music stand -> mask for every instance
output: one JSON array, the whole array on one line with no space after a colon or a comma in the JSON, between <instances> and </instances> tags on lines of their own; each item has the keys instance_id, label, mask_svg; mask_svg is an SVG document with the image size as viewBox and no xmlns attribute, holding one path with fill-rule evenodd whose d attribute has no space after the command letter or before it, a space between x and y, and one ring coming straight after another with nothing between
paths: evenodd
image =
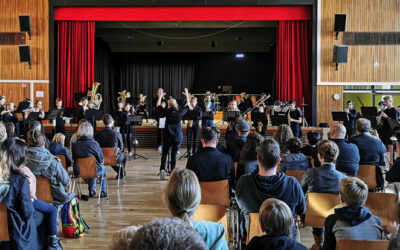
<instances>
[{"instance_id":1,"label":"music stand","mask_svg":"<svg viewBox=\"0 0 400 250\"><path fill-rule=\"evenodd\" d=\"M62 111L63 110L58 109L55 109L51 110L51 112L48 112L44 120L54 120L59 116Z\"/></svg>"},{"instance_id":2,"label":"music stand","mask_svg":"<svg viewBox=\"0 0 400 250\"><path fill-rule=\"evenodd\" d=\"M101 110L93 109L89 109L85 111L85 115L84 118L91 122L93 127L94 131L96 131L96 121L102 119L103 111Z\"/></svg>"},{"instance_id":3,"label":"music stand","mask_svg":"<svg viewBox=\"0 0 400 250\"><path fill-rule=\"evenodd\" d=\"M331 112L333 121L337 121L341 122L340 121L344 122L348 120L347 112L339 111L333 111Z\"/></svg>"},{"instance_id":4,"label":"music stand","mask_svg":"<svg viewBox=\"0 0 400 250\"><path fill-rule=\"evenodd\" d=\"M241 116L240 111L225 111L227 112L223 112L223 120L226 121L232 122L236 122L237 118Z\"/></svg>"},{"instance_id":5,"label":"music stand","mask_svg":"<svg viewBox=\"0 0 400 250\"><path fill-rule=\"evenodd\" d=\"M286 114L283 113L279 114L278 112L278 114L270 116L271 118L271 122L272 126L279 126L283 124L288 124L288 118Z\"/></svg>"},{"instance_id":6,"label":"music stand","mask_svg":"<svg viewBox=\"0 0 400 250\"><path fill-rule=\"evenodd\" d=\"M203 111L202 114L202 120L214 120L213 113L212 111Z\"/></svg>"},{"instance_id":7,"label":"music stand","mask_svg":"<svg viewBox=\"0 0 400 250\"><path fill-rule=\"evenodd\" d=\"M361 107L362 116L367 119L370 120L371 124L372 127L376 129L378 126L378 124L376 118L378 115L378 113L377 108L372 106L373 107Z\"/></svg>"},{"instance_id":8,"label":"music stand","mask_svg":"<svg viewBox=\"0 0 400 250\"><path fill-rule=\"evenodd\" d=\"M188 110L184 116L183 116L182 120L186 120L188 121L187 126L187 132L189 132L189 127L190 129L189 122L191 120L198 120L198 111L194 110ZM187 147L187 151L181 156L180 156L179 160L181 160L183 158L189 158L190 155L189 146L191 144L191 140L190 143L188 140Z\"/></svg>"},{"instance_id":9,"label":"music stand","mask_svg":"<svg viewBox=\"0 0 400 250\"><path fill-rule=\"evenodd\" d=\"M252 123L257 125L258 122L260 122L264 125L265 124L267 124L267 118L266 113L254 112L252 112L251 115L251 120L254 122Z\"/></svg>"},{"instance_id":10,"label":"music stand","mask_svg":"<svg viewBox=\"0 0 400 250\"><path fill-rule=\"evenodd\" d=\"M128 116L126 121L126 125L128 125L132 126L134 138L133 137L134 143L134 153L133 155L128 158L130 159L135 159L139 158L148 159L147 157L140 155L136 153L136 126L141 126L142 124L143 116L139 115L135 115L131 116ZM129 138L128 139L129 141Z\"/></svg>"},{"instance_id":11,"label":"music stand","mask_svg":"<svg viewBox=\"0 0 400 250\"><path fill-rule=\"evenodd\" d=\"M31 103L29 102L19 102L17 109L15 112L18 113L23 113L24 110L28 109Z\"/></svg>"},{"instance_id":12,"label":"music stand","mask_svg":"<svg viewBox=\"0 0 400 250\"><path fill-rule=\"evenodd\" d=\"M30 112L28 116L25 120L24 123L30 125L28 124L32 121L36 121L38 120L39 112Z\"/></svg>"}]
</instances>

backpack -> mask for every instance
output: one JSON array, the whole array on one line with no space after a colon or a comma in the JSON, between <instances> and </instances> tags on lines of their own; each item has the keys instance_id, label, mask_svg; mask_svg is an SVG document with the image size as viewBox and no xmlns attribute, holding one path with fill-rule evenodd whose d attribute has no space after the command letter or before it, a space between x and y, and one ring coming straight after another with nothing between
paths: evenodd
<instances>
[{"instance_id":1,"label":"backpack","mask_svg":"<svg viewBox=\"0 0 400 250\"><path fill-rule=\"evenodd\" d=\"M83 219L80 214L79 204L79 200L77 196L75 196L71 201L63 205L62 209L61 210L61 215L62 231L64 236L68 238L80 238L86 233L87 233L90 228Z\"/></svg>"}]
</instances>

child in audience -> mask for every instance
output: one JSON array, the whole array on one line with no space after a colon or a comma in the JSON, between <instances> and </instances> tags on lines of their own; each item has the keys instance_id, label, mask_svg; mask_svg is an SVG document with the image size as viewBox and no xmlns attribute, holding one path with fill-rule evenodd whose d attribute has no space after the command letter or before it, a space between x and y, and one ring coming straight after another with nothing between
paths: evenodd
<instances>
[{"instance_id":1,"label":"child in audience","mask_svg":"<svg viewBox=\"0 0 400 250\"><path fill-rule=\"evenodd\" d=\"M321 139L321 135L316 131L309 131L307 134L306 140L306 144L302 149L302 153L306 156L310 156L313 158L314 162L313 166L315 167L319 167L320 165L320 163L318 159L317 145L318 143Z\"/></svg>"},{"instance_id":2,"label":"child in audience","mask_svg":"<svg viewBox=\"0 0 400 250\"><path fill-rule=\"evenodd\" d=\"M310 167L310 163L308 159L305 155L301 153L301 148L302 144L300 139L296 137L292 137L294 138L289 139L286 144L286 148L289 150L289 154L281 161L280 168L280 172L282 173L286 173L286 170L305 170L309 168Z\"/></svg>"},{"instance_id":3,"label":"child in audience","mask_svg":"<svg viewBox=\"0 0 400 250\"><path fill-rule=\"evenodd\" d=\"M246 250L265 250L269 249L294 250L306 250L307 248L290 237L291 232L294 222L292 214L288 205L284 202L274 198L269 198L263 202L260 208L259 213L259 221L262 231L266 233L266 235L260 237L256 237L252 238L248 245L246 246Z\"/></svg>"},{"instance_id":4,"label":"child in audience","mask_svg":"<svg viewBox=\"0 0 400 250\"><path fill-rule=\"evenodd\" d=\"M323 244L323 249L326 250L332 249L332 250L336 249L336 242L339 240L382 240L382 223L380 219L372 214L370 210L364 206L368 196L368 186L361 180L355 177L346 177L341 180L339 192L339 199L343 206L342 208L337 208L334 213L328 216L325 221L325 240Z\"/></svg>"}]
</instances>

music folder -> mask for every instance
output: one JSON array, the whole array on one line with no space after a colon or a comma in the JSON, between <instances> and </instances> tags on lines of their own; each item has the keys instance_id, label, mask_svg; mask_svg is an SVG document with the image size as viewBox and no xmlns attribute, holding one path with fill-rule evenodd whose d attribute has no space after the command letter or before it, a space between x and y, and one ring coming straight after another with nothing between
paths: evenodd
<instances>
[{"instance_id":1,"label":"music folder","mask_svg":"<svg viewBox=\"0 0 400 250\"><path fill-rule=\"evenodd\" d=\"M50 110L52 111L48 113L47 114L44 120L54 120L59 116L62 111L61 109L52 109L54 110Z\"/></svg>"},{"instance_id":2,"label":"music folder","mask_svg":"<svg viewBox=\"0 0 400 250\"><path fill-rule=\"evenodd\" d=\"M31 121L36 121L38 120L39 112L30 112L28 116L25 120L25 123L29 124Z\"/></svg>"},{"instance_id":3,"label":"music folder","mask_svg":"<svg viewBox=\"0 0 400 250\"><path fill-rule=\"evenodd\" d=\"M143 116L139 115L130 115L132 116L128 116L126 121L126 125L142 126L140 125L142 125Z\"/></svg>"},{"instance_id":4,"label":"music folder","mask_svg":"<svg viewBox=\"0 0 400 250\"><path fill-rule=\"evenodd\" d=\"M212 120L214 119L213 114L213 112L211 111L203 111L202 114L202 119L205 120Z\"/></svg>"},{"instance_id":5,"label":"music folder","mask_svg":"<svg viewBox=\"0 0 400 250\"><path fill-rule=\"evenodd\" d=\"M226 121L231 121L235 122L237 118L241 116L240 111L225 111L227 112L223 112L223 120Z\"/></svg>"},{"instance_id":6,"label":"music folder","mask_svg":"<svg viewBox=\"0 0 400 250\"><path fill-rule=\"evenodd\" d=\"M182 120L199 120L198 114L199 112L195 110L188 110L184 116L183 116Z\"/></svg>"},{"instance_id":7,"label":"music folder","mask_svg":"<svg viewBox=\"0 0 400 250\"><path fill-rule=\"evenodd\" d=\"M254 112L252 112L251 115L251 119L254 123L261 122L261 123L266 124L267 122L267 118L266 113Z\"/></svg>"},{"instance_id":8,"label":"music folder","mask_svg":"<svg viewBox=\"0 0 400 250\"><path fill-rule=\"evenodd\" d=\"M343 122L348 120L347 113L343 111L332 111L331 114L332 112L332 117L333 121L343 121Z\"/></svg>"},{"instance_id":9,"label":"music folder","mask_svg":"<svg viewBox=\"0 0 400 250\"><path fill-rule=\"evenodd\" d=\"M19 102L16 112L17 113L21 113L25 110L29 108L30 104L30 102Z\"/></svg>"}]
</instances>

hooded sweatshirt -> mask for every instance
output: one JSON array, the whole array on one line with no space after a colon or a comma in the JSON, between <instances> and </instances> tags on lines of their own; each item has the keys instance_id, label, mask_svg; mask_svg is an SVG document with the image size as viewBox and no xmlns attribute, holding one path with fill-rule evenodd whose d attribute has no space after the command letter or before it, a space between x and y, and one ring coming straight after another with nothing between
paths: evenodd
<instances>
[{"instance_id":1,"label":"hooded sweatshirt","mask_svg":"<svg viewBox=\"0 0 400 250\"><path fill-rule=\"evenodd\" d=\"M310 167L310 163L308 159L304 154L300 153L290 153L292 154L288 154L281 162L280 167L280 172L283 173L281 172L285 173L287 169L288 170L305 170L309 168Z\"/></svg>"},{"instance_id":2,"label":"hooded sweatshirt","mask_svg":"<svg viewBox=\"0 0 400 250\"><path fill-rule=\"evenodd\" d=\"M336 242L339 240L382 240L382 223L380 219L372 214L368 208L364 207L346 206L346 207L335 209L335 213L327 217L325 221L325 240L323 246L323 250L336 249Z\"/></svg>"},{"instance_id":3,"label":"hooded sweatshirt","mask_svg":"<svg viewBox=\"0 0 400 250\"><path fill-rule=\"evenodd\" d=\"M246 247L245 249L248 250L307 250L307 248L303 245L299 243L298 243L293 239L288 236L273 236L263 235L265 236L257 237L253 237L252 239Z\"/></svg>"},{"instance_id":4,"label":"hooded sweatshirt","mask_svg":"<svg viewBox=\"0 0 400 250\"><path fill-rule=\"evenodd\" d=\"M26 156L26 165L32 172L36 177L44 177L50 179L51 188L54 204L58 205L62 205L70 201L75 195L74 193L68 194L66 191L65 187L69 184L70 180L69 175L63 167L60 159L51 154L46 148L42 147L32 147L27 149Z\"/></svg>"}]
</instances>

